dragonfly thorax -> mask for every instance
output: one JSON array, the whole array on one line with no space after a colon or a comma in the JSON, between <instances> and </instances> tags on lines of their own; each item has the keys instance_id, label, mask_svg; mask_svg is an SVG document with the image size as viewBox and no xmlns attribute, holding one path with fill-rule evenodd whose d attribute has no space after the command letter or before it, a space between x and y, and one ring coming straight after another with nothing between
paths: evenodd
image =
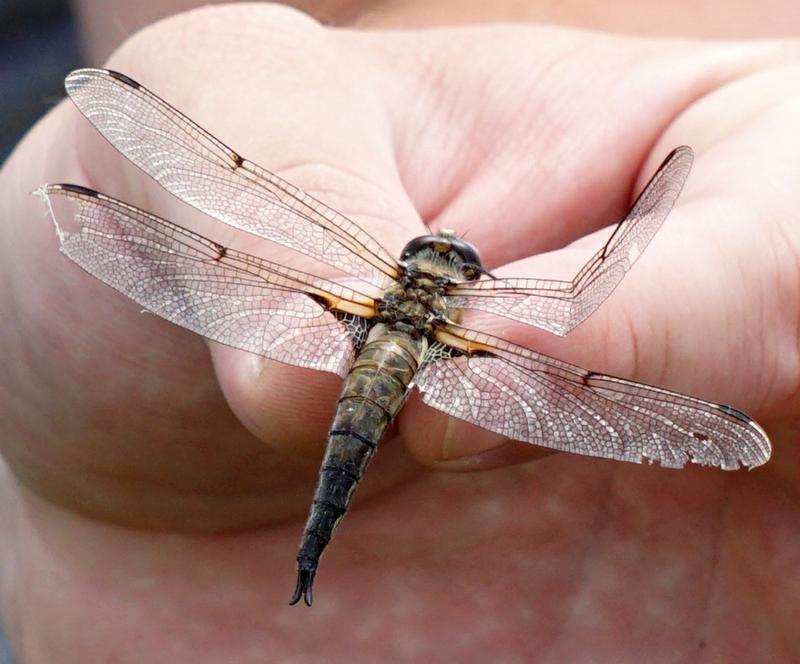
<instances>
[{"instance_id":1,"label":"dragonfly thorax","mask_svg":"<svg viewBox=\"0 0 800 664\"><path fill-rule=\"evenodd\" d=\"M423 274L410 274L406 273L385 291L378 304L379 318L382 322L394 328L403 330L415 336L432 336L436 328L447 321L447 307L445 297L446 280L435 279Z\"/></svg>"},{"instance_id":2,"label":"dragonfly thorax","mask_svg":"<svg viewBox=\"0 0 800 664\"><path fill-rule=\"evenodd\" d=\"M450 231L441 230L438 234L421 236L413 239L406 245L400 256L401 274L397 281L384 292L378 307L381 322L416 336L433 336L435 329L449 320L445 295L446 289L455 284L478 279L484 272L479 254L476 248Z\"/></svg>"}]
</instances>

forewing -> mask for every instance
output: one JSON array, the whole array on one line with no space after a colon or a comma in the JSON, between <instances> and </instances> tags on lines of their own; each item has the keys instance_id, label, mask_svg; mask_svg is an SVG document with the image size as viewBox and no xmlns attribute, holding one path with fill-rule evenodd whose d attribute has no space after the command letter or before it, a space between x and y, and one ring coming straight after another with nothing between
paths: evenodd
<instances>
[{"instance_id":1,"label":"forewing","mask_svg":"<svg viewBox=\"0 0 800 664\"><path fill-rule=\"evenodd\" d=\"M397 262L375 240L353 222L301 190L241 156L161 99L125 75L102 69L80 69L69 74L65 82L66 90L78 108L116 149L178 198L221 221L295 250L380 288L397 275Z\"/></svg>"},{"instance_id":2,"label":"forewing","mask_svg":"<svg viewBox=\"0 0 800 664\"><path fill-rule=\"evenodd\" d=\"M689 147L683 146L676 149L667 157L626 216L616 227L607 243L590 260L571 281L524 279L492 279L462 284L451 289L447 298L448 306L457 309L477 309L509 318L561 335L565 335L594 312L613 291L644 250L672 208L692 167L693 153Z\"/></svg>"},{"instance_id":3,"label":"forewing","mask_svg":"<svg viewBox=\"0 0 800 664\"><path fill-rule=\"evenodd\" d=\"M61 242L61 252L97 278L134 300L147 310L211 340L289 364L346 375L356 349L364 340L374 306L371 298L337 284L226 247L120 201L76 185L49 185L36 192L48 202ZM53 204L58 200L69 200L74 206L73 214L57 215Z\"/></svg>"},{"instance_id":4,"label":"forewing","mask_svg":"<svg viewBox=\"0 0 800 664\"><path fill-rule=\"evenodd\" d=\"M513 439L532 443L567 452L639 463L646 459L668 467L678 468L689 462L732 470L742 466L753 467L766 463L771 453L769 440L763 430L747 415L733 408L611 376L593 373L488 335L451 325L449 330L440 334L442 341L431 346L433 356L422 368L415 381L423 395L424 402L443 412Z\"/></svg>"}]
</instances>

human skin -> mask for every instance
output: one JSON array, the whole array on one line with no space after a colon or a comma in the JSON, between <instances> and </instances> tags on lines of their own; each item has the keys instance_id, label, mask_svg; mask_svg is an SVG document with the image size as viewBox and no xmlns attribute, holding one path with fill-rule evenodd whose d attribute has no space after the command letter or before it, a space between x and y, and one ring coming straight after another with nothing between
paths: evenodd
<instances>
[{"instance_id":1,"label":"human skin","mask_svg":"<svg viewBox=\"0 0 800 664\"><path fill-rule=\"evenodd\" d=\"M773 459L752 473L689 468L679 471L564 455L508 441L433 411L412 397L380 451L317 576L314 608L285 606L294 582L294 557L340 380L334 376L287 367L213 344L149 315L63 258L43 207L28 192L47 181L88 185L180 222L188 219L217 240L232 237L219 224L198 220L114 152L67 102L34 127L0 172L0 295L6 323L0 330L0 440L7 465L0 487L0 600L14 646L23 662L414 661L582 661L785 660L800 658L798 557L798 254L798 45L793 42L719 43L652 41L542 27L502 26L396 33L329 30L288 9L240 5L199 11L159 24L133 38L108 64L147 85L229 144L358 221L395 253L427 223L465 233L497 275L566 277L601 244L630 201L672 146L692 144L697 162L676 208L634 269L602 308L563 340L504 321L493 328L512 339L583 366L733 404L757 417L773 438ZM588 234L575 246L541 255Z\"/></svg>"},{"instance_id":2,"label":"human skin","mask_svg":"<svg viewBox=\"0 0 800 664\"><path fill-rule=\"evenodd\" d=\"M535 22L638 35L738 39L745 38L792 37L800 33L800 5L790 0L727 0L723 6L716 0L682 0L666 3L659 0L616 0L612 2L596 3L542 0L388 0L285 0L281 3L307 12L326 25L392 28L408 28L504 21L515 22ZM204 4L214 4L230 0L161 0L145 4L137 0L115 0L112 12L105 0L73 0L72 4L82 30L84 52L90 62L102 62L127 36L158 19Z\"/></svg>"}]
</instances>

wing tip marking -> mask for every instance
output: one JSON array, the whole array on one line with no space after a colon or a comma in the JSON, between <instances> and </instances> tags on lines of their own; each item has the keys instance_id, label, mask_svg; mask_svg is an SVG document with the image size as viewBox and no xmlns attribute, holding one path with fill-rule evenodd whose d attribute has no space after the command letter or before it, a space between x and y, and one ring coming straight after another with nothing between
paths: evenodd
<instances>
[{"instance_id":1,"label":"wing tip marking","mask_svg":"<svg viewBox=\"0 0 800 664\"><path fill-rule=\"evenodd\" d=\"M62 184L46 185L46 192L61 192L77 194L93 198L100 198L99 192L89 188L80 185L64 183L66 184Z\"/></svg>"},{"instance_id":2,"label":"wing tip marking","mask_svg":"<svg viewBox=\"0 0 800 664\"><path fill-rule=\"evenodd\" d=\"M108 69L102 69L101 71L108 75L110 77L122 83L135 89L140 89L143 87L138 82L126 75L117 71Z\"/></svg>"}]
</instances>

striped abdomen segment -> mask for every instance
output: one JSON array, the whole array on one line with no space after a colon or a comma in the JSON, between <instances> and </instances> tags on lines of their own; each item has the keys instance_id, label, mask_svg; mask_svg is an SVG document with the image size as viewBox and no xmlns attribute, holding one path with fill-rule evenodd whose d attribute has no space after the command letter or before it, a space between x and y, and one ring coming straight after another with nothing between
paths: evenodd
<instances>
[{"instance_id":1,"label":"striped abdomen segment","mask_svg":"<svg viewBox=\"0 0 800 664\"><path fill-rule=\"evenodd\" d=\"M311 604L313 578L321 555L350 504L353 494L387 427L404 403L409 387L424 353L426 341L414 339L402 332L386 330L381 326L370 337L358 356L345 380L334 419L329 432L318 484L298 555L298 577L296 589L290 603L294 604L303 596L307 604Z\"/></svg>"}]
</instances>

